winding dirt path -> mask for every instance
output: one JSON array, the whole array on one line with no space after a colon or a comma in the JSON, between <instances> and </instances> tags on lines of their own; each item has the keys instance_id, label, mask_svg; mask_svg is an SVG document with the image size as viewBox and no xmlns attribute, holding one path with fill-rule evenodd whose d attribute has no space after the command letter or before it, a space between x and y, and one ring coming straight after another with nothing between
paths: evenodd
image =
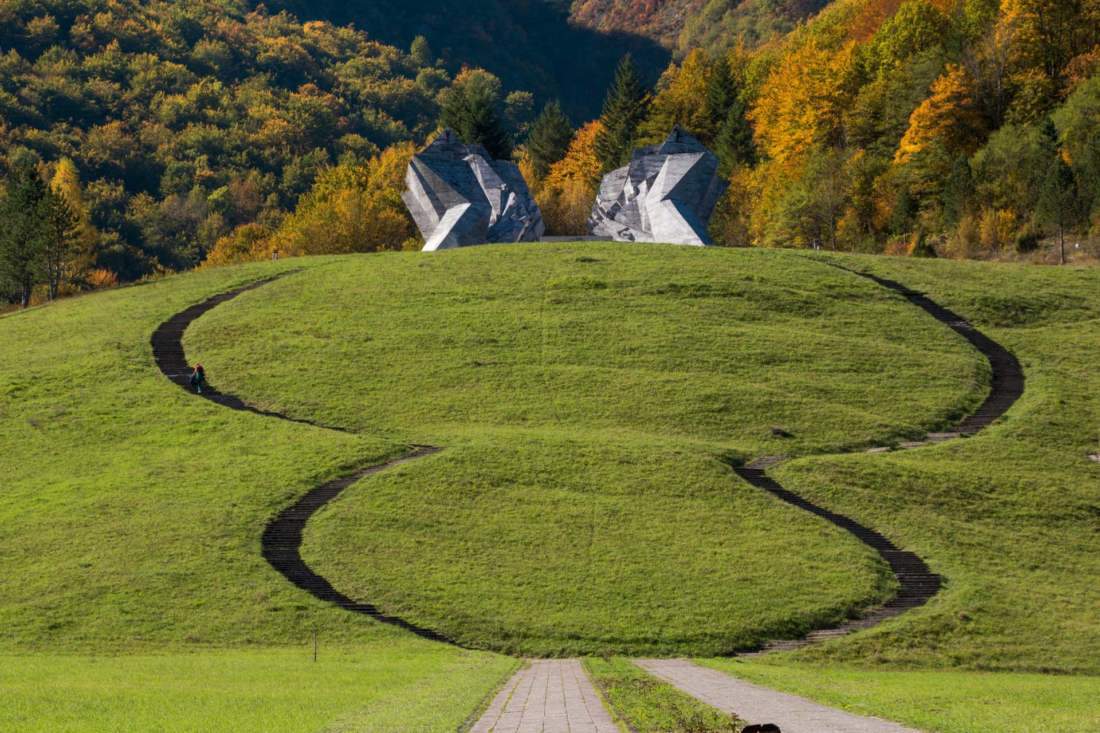
<instances>
[{"instance_id":1,"label":"winding dirt path","mask_svg":"<svg viewBox=\"0 0 1100 733\"><path fill-rule=\"evenodd\" d=\"M796 649L872 627L928 602L942 587L942 579L931 571L923 559L911 552L901 550L882 534L847 517L824 508L785 488L769 474L768 470L784 462L786 457L768 456L734 469L741 478L787 503L816 515L848 532L864 544L872 548L886 561L900 586L898 594L887 603L838 626L815 630L800 639L771 641L756 653L763 654ZM991 370L991 386L989 394L977 410L951 431L926 435L923 440L906 442L896 446L882 446L865 449L869 454L916 448L971 436L983 430L1005 414L1024 392L1025 378L1020 362L1005 348L979 331L963 318L920 293L897 282L848 268L833 262L821 262L850 274L870 280L882 287L897 293L964 338L988 360Z\"/></svg>"},{"instance_id":2,"label":"winding dirt path","mask_svg":"<svg viewBox=\"0 0 1100 733\"><path fill-rule=\"evenodd\" d=\"M533 662L515 675L475 724L475 730L500 732L572 730L602 733L615 727L578 660L548 662ZM745 683L713 670L706 670L683 660L638 660L640 667L712 706L750 718L780 722L788 733L822 733L829 732L907 733L911 730L885 721L851 716L810 702ZM923 605L940 590L941 580L918 555L900 549L884 536L850 518L819 506L780 485L767 471L786 459L782 457L765 457L733 470L743 479L787 503L827 520L876 550L890 566L901 587L897 596L885 605L834 628L816 630L801 639L772 641L757 654L798 648L876 625L908 610ZM438 452L438 448L416 445L407 453L382 464L372 465L313 489L267 524L261 542L263 557L290 582L317 598L431 640L457 644L440 633L381 612L375 606L348 598L308 566L300 554L305 524L322 507L362 478ZM1006 349L974 328L964 319L925 296L894 281L849 269L835 263L824 263L865 278L899 294L963 337L988 359L992 373L991 391L982 405L951 432L926 435L925 439L896 446L904 449L973 435L1001 417L1023 395L1024 375L1018 360ZM190 369L182 344L183 333L197 319L219 305L284 276L280 275L251 283L210 298L171 317L154 332L151 341L156 365L168 379L190 392ZM240 398L208 387L200 396L227 408L330 430L348 431L252 406ZM884 452L894 448L882 445L869 452Z\"/></svg>"},{"instance_id":3,"label":"winding dirt path","mask_svg":"<svg viewBox=\"0 0 1100 733\"><path fill-rule=\"evenodd\" d=\"M759 653L793 649L867 628L928 602L941 588L941 581L916 554L900 549L884 536L850 518L819 506L780 485L767 471L787 459L783 457L765 457L733 470L743 479L783 501L822 518L849 533L878 552L890 566L899 583L901 592L890 602L838 627L816 630L801 639L773 641L762 648ZM317 598L407 630L422 637L452 643L457 643L440 633L385 614L369 603L357 602L338 592L331 583L308 567L300 553L303 530L313 514L348 487L363 478L434 453L440 449L428 446L414 446L408 453L381 464L364 467L353 474L318 486L270 521L262 536L262 553L269 563L292 583ZM1005 348L980 332L964 319L925 296L897 282L847 268L835 263L823 262L896 292L963 337L988 359L992 373L991 392L976 412L963 420L953 431L928 435L924 440L905 443L897 448L910 448L972 435L999 419L1023 394L1025 375L1017 359ZM156 365L167 378L190 392L190 369L182 344L183 333L194 321L217 306L291 273L259 280L212 297L171 317L154 332L151 341ZM255 407L240 398L208 387L200 396L227 408L325 429L347 432L341 428L322 424ZM870 452L889 451L892 447L871 448Z\"/></svg>"},{"instance_id":4,"label":"winding dirt path","mask_svg":"<svg viewBox=\"0 0 1100 733\"><path fill-rule=\"evenodd\" d=\"M377 474L396 466L438 452L438 448L427 446L414 446L409 452L383 463L364 467L347 476L328 482L313 489L291 506L285 509L267 525L261 539L262 554L271 566L296 586L321 600L335 604L349 611L366 615L380 622L399 627L424 638L455 644L452 640L436 631L424 628L399 617L382 613L372 604L354 601L335 589L329 581L312 570L300 555L304 529L310 518L322 507L350 486L369 475ZM212 297L173 316L154 331L151 341L155 361L160 371L170 380L190 393L194 393L190 384L191 367L186 359L182 343L183 334L194 321L214 308L243 294L280 279L286 274L256 281ZM341 428L322 424L255 407L234 395L224 394L208 386L198 396L227 408L328 430L349 432Z\"/></svg>"}]
</instances>

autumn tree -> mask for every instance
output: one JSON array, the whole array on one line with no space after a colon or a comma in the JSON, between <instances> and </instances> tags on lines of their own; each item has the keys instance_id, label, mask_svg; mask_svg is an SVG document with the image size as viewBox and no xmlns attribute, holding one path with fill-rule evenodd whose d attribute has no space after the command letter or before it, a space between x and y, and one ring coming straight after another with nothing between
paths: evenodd
<instances>
[{"instance_id":1,"label":"autumn tree","mask_svg":"<svg viewBox=\"0 0 1100 733\"><path fill-rule=\"evenodd\" d=\"M572 126L556 100L546 105L532 126L526 145L526 150L530 160L534 175L539 182L546 177L552 165L565 157L574 134Z\"/></svg>"},{"instance_id":2,"label":"autumn tree","mask_svg":"<svg viewBox=\"0 0 1100 733\"><path fill-rule=\"evenodd\" d=\"M814 149L824 145L835 145L840 141L844 113L852 98L851 77L854 71L855 44L848 44L836 51L813 38L798 48L782 57L770 73L750 113L750 119L754 124L757 145L770 158L781 163L796 162Z\"/></svg>"},{"instance_id":3,"label":"autumn tree","mask_svg":"<svg viewBox=\"0 0 1100 733\"><path fill-rule=\"evenodd\" d=\"M256 238L262 245L258 252L254 242L252 254L258 260L277 252L287 256L399 250L416 235L416 229L401 199L406 168L415 150L411 142L389 148L364 164L349 162L325 170L296 209L269 239ZM234 257L233 248L240 248L237 242L226 242L224 257Z\"/></svg>"},{"instance_id":4,"label":"autumn tree","mask_svg":"<svg viewBox=\"0 0 1100 733\"><path fill-rule=\"evenodd\" d=\"M542 211L549 233L559 235L579 235L587 233L587 220L591 212L603 167L596 148L602 124L596 121L587 124L576 133L564 158L551 166L550 171L536 195L536 199Z\"/></svg>"},{"instance_id":5,"label":"autumn tree","mask_svg":"<svg viewBox=\"0 0 1100 733\"><path fill-rule=\"evenodd\" d=\"M619 63L614 79L605 99L595 142L595 149L603 173L613 170L629 162L636 144L639 126L645 119L650 98L631 57L628 53Z\"/></svg>"},{"instance_id":6,"label":"autumn tree","mask_svg":"<svg viewBox=\"0 0 1100 733\"><path fill-rule=\"evenodd\" d=\"M63 265L65 271L64 276L73 281L78 280L93 267L100 235L91 222L91 213L85 198L79 172L74 162L69 158L62 158L57 164L50 185L51 191L65 201L74 218L74 229L72 249L67 260Z\"/></svg>"},{"instance_id":7,"label":"autumn tree","mask_svg":"<svg viewBox=\"0 0 1100 733\"><path fill-rule=\"evenodd\" d=\"M638 129L637 145L650 145L663 142L677 125L695 136L708 141L712 139L716 128L716 119L710 116L710 110L705 103L711 72L705 53L697 49L688 54L681 65L671 64L658 82L657 91L649 104L647 116ZM717 118L719 124L722 118Z\"/></svg>"}]
</instances>

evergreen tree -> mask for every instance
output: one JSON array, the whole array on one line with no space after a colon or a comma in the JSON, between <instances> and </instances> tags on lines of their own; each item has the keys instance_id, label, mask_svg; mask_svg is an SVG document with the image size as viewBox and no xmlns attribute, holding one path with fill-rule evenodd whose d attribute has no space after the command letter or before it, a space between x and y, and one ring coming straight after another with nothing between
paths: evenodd
<instances>
[{"instance_id":1,"label":"evergreen tree","mask_svg":"<svg viewBox=\"0 0 1100 733\"><path fill-rule=\"evenodd\" d=\"M944 184L941 196L941 200L943 208L944 223L950 226L957 225L966 212L970 200L974 193L974 183L972 170L967 156L963 154L958 156L950 174Z\"/></svg>"},{"instance_id":2,"label":"evergreen tree","mask_svg":"<svg viewBox=\"0 0 1100 733\"><path fill-rule=\"evenodd\" d=\"M735 99L731 105L714 141L714 150L720 161L720 174L727 176L736 165L753 165L756 161L756 155L752 129L747 119L746 107L740 99Z\"/></svg>"},{"instance_id":3,"label":"evergreen tree","mask_svg":"<svg viewBox=\"0 0 1100 733\"><path fill-rule=\"evenodd\" d=\"M725 56L720 56L714 61L707 83L704 105L707 119L712 123L709 134L705 135L702 140L705 144L714 146L720 130L726 126L730 110L739 99L739 91L728 62Z\"/></svg>"},{"instance_id":4,"label":"evergreen tree","mask_svg":"<svg viewBox=\"0 0 1100 733\"><path fill-rule=\"evenodd\" d=\"M1035 209L1035 218L1040 225L1054 228L1058 235L1060 263L1066 264L1065 241L1065 232L1074 222L1078 199L1076 180L1072 169L1065 161L1057 145L1057 132L1052 122L1048 120L1044 128L1044 136L1050 156L1050 163L1041 187Z\"/></svg>"},{"instance_id":5,"label":"evergreen tree","mask_svg":"<svg viewBox=\"0 0 1100 733\"><path fill-rule=\"evenodd\" d=\"M21 307L28 308L34 288L42 274L42 264L46 233L45 223L47 210L48 188L33 165L23 164L15 169L9 182L7 194L0 206L0 221L4 222L0 229L0 283L17 294Z\"/></svg>"},{"instance_id":6,"label":"evergreen tree","mask_svg":"<svg viewBox=\"0 0 1100 733\"><path fill-rule=\"evenodd\" d=\"M546 105L532 126L526 145L533 169L538 180L544 179L549 172L551 166L564 158L574 135L574 130L557 101L552 101Z\"/></svg>"},{"instance_id":7,"label":"evergreen tree","mask_svg":"<svg viewBox=\"0 0 1100 733\"><path fill-rule=\"evenodd\" d=\"M605 100L600 120L601 128L596 140L596 151L604 173L627 164L633 152L639 124L645 119L649 100L649 95L639 76L631 56L628 54L620 61L612 84Z\"/></svg>"},{"instance_id":8,"label":"evergreen tree","mask_svg":"<svg viewBox=\"0 0 1100 733\"><path fill-rule=\"evenodd\" d=\"M485 72L472 71L460 76L445 96L440 121L442 126L451 128L468 144L479 144L485 147L492 157L498 159L510 159L512 154L512 144L501 114L500 87L499 79Z\"/></svg>"},{"instance_id":9,"label":"evergreen tree","mask_svg":"<svg viewBox=\"0 0 1100 733\"><path fill-rule=\"evenodd\" d=\"M419 35L414 38L410 47L410 55L414 62L421 68L433 66L433 53L428 41L423 35Z\"/></svg>"},{"instance_id":10,"label":"evergreen tree","mask_svg":"<svg viewBox=\"0 0 1100 733\"><path fill-rule=\"evenodd\" d=\"M77 251L80 233L78 216L73 208L62 194L47 189L42 208L42 237L40 271L46 280L49 300L56 300L62 283L66 278L72 258Z\"/></svg>"}]
</instances>

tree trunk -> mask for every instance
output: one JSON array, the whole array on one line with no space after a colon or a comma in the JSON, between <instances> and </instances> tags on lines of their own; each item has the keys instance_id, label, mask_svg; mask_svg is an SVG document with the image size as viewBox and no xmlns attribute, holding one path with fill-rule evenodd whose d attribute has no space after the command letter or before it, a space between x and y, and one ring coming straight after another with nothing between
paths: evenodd
<instances>
[{"instance_id":1,"label":"tree trunk","mask_svg":"<svg viewBox=\"0 0 1100 733\"><path fill-rule=\"evenodd\" d=\"M1065 266L1066 262L1065 245L1064 227L1060 225L1059 230L1060 258L1060 264Z\"/></svg>"}]
</instances>

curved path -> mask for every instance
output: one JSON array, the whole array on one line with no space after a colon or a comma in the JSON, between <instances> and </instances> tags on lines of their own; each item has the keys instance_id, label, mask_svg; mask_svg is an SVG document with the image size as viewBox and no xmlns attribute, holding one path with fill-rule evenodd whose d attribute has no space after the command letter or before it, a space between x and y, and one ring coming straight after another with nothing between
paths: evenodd
<instances>
[{"instance_id":1,"label":"curved path","mask_svg":"<svg viewBox=\"0 0 1100 733\"><path fill-rule=\"evenodd\" d=\"M414 446L412 450L390 461L362 468L348 476L328 482L311 490L297 502L284 510L266 526L261 540L262 554L269 564L295 585L321 600L335 604L346 610L367 615L378 621L402 628L424 638L451 643L456 643L438 632L418 626L398 617L384 614L371 604L357 602L340 593L324 578L313 571L300 555L303 532L308 521L314 513L357 481L395 466L438 452L437 448L426 446ZM173 316L154 332L151 341L155 361L160 371L170 380L191 393L190 379L191 368L186 359L182 343L183 334L194 321L217 306L285 276L278 275L251 283L212 297ZM208 386L198 396L228 408L329 430L348 432L343 429L289 416L250 405L237 396L222 393Z\"/></svg>"},{"instance_id":2,"label":"curved path","mask_svg":"<svg viewBox=\"0 0 1100 733\"><path fill-rule=\"evenodd\" d=\"M787 503L816 515L849 533L873 549L886 561L900 586L899 593L889 602L839 626L813 631L801 639L770 641L757 654L792 650L871 627L926 603L941 589L942 581L918 555L900 549L883 535L849 518L816 505L784 487L768 474L768 469L786 461L784 457L765 457L733 470L746 481ZM832 262L823 263L868 280L897 293L964 338L988 360L991 370L991 387L988 396L975 412L966 418L952 431L926 435L923 440L901 443L897 449L909 449L974 435L1004 415L1023 393L1025 380L1021 364L1008 350L979 331L963 318L924 295L895 281L847 268ZM869 448L867 452L879 453L894 450L889 446Z\"/></svg>"},{"instance_id":3,"label":"curved path","mask_svg":"<svg viewBox=\"0 0 1100 733\"><path fill-rule=\"evenodd\" d=\"M916 554L901 550L881 534L845 516L816 505L784 487L768 474L768 470L786 459L782 457L766 457L734 470L745 480L785 502L823 518L877 551L889 565L900 585L900 592L893 600L863 616L833 628L817 630L800 639L771 642L760 651L767 652L796 648L870 627L929 601L941 588L941 581ZM316 487L270 522L262 537L262 553L269 563L295 585L322 600L408 630L425 638L456 643L438 632L418 626L400 618L383 614L374 605L357 602L338 592L327 580L313 571L301 557L300 550L305 525L313 514L359 479L439 451L430 446L415 446L411 451L386 463L365 467L352 474ZM872 281L899 294L966 339L989 360L992 372L991 392L978 410L960 423L954 431L927 435L925 440L905 443L897 447L906 448L972 435L1001 417L1022 395L1025 375L1017 359L1006 349L974 328L964 319L921 294L898 283L829 262L823 263ZM251 283L210 298L179 313L160 326L152 336L152 347L157 366L166 377L189 392L190 369L181 343L184 332L200 316L227 301L285 276L280 275ZM201 396L227 408L332 430L343 430L251 406L240 398L208 387ZM890 446L869 449L873 452L890 451Z\"/></svg>"}]
</instances>

